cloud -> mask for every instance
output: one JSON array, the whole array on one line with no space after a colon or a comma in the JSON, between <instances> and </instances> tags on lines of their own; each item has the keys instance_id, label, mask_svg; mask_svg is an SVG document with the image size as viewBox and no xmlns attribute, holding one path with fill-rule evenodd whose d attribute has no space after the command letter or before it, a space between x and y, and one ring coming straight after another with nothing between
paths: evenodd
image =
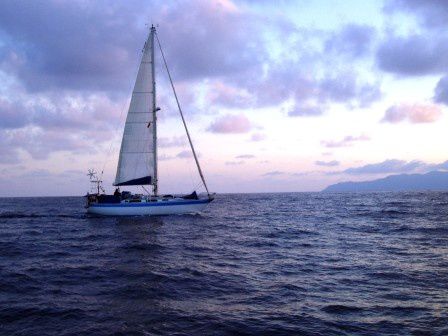
<instances>
[{"instance_id":1,"label":"cloud","mask_svg":"<svg viewBox=\"0 0 448 336\"><path fill-rule=\"evenodd\" d=\"M120 109L126 101L113 101L106 95L102 94L86 95L77 95L73 94L60 97L56 95L50 95L33 102L35 112L32 119L32 124L43 129L62 130L75 130L81 133L102 130L113 130L117 126L120 121ZM127 103L126 105L126 113L127 111Z\"/></svg>"},{"instance_id":2,"label":"cloud","mask_svg":"<svg viewBox=\"0 0 448 336\"><path fill-rule=\"evenodd\" d=\"M305 101L311 97L316 93L316 79L307 74L302 73L300 61L289 61L278 63L272 60L267 66L265 71L260 73L255 73L247 78L236 78L236 84L247 88L254 96L255 106L259 107L274 106L278 105L284 101L292 98L297 102Z\"/></svg>"},{"instance_id":3,"label":"cloud","mask_svg":"<svg viewBox=\"0 0 448 336\"><path fill-rule=\"evenodd\" d=\"M318 106L311 106L301 105L295 104L292 109L288 112L288 116L294 117L299 116L319 116L323 114L323 108Z\"/></svg>"},{"instance_id":4,"label":"cloud","mask_svg":"<svg viewBox=\"0 0 448 336\"><path fill-rule=\"evenodd\" d=\"M181 1L164 4L157 1L138 1L109 3L102 1L87 3L81 0L68 2L50 1L35 1L31 4L22 2L2 2L0 14L2 41L0 45L0 60L4 70L20 79L29 91L62 90L66 89L82 91L92 90L103 91L117 91L127 94L140 57L140 51L149 30L143 24L148 17L157 17L160 24L158 33L174 78L179 81L191 81L261 71L267 55L263 35L259 33L266 21L264 16L244 6L238 5L229 0L198 0L194 2ZM215 99L230 103L229 94L235 95L231 88L216 83L215 88L220 89L220 94ZM285 30L287 25L283 23L278 29ZM245 99L243 93L239 102ZM64 27L55 31L54 27ZM16 18L20 12L20 21Z\"/></svg>"},{"instance_id":5,"label":"cloud","mask_svg":"<svg viewBox=\"0 0 448 336\"><path fill-rule=\"evenodd\" d=\"M85 139L82 133L75 133L73 134L61 132L54 130L42 131L44 130L33 128L22 128L8 133L5 142L11 148L24 150L30 154L34 159L43 160L47 159L51 153L65 151L79 154L92 153L96 152L98 148L95 144L95 139Z\"/></svg>"},{"instance_id":6,"label":"cloud","mask_svg":"<svg viewBox=\"0 0 448 336\"><path fill-rule=\"evenodd\" d=\"M344 55L355 58L365 55L369 51L372 46L372 43L375 36L375 28L366 25L348 24L339 31L330 35L330 37L324 42L324 49L326 53L332 52L338 55Z\"/></svg>"},{"instance_id":7,"label":"cloud","mask_svg":"<svg viewBox=\"0 0 448 336\"><path fill-rule=\"evenodd\" d=\"M60 2L56 1L33 1L33 3L8 1L1 4L0 16L2 39L1 52L3 48L3 69L15 74L30 91L41 91L51 89L99 90L122 89L130 85L122 75L131 72L135 65L137 56L134 51L142 44L142 39L130 39L129 36L144 36L144 30L135 24L140 13L124 3L107 4L107 11L103 10L105 3L88 3L81 1ZM16 19L19 12L21 19Z\"/></svg>"},{"instance_id":8,"label":"cloud","mask_svg":"<svg viewBox=\"0 0 448 336\"><path fill-rule=\"evenodd\" d=\"M178 158L191 158L193 157L193 153L191 151L187 150L179 152L176 156ZM198 152L197 155L199 156Z\"/></svg>"},{"instance_id":9,"label":"cloud","mask_svg":"<svg viewBox=\"0 0 448 336\"><path fill-rule=\"evenodd\" d=\"M326 147L329 148L348 147L353 145L354 143L362 141L369 141L370 139L371 138L365 135L361 135L359 136L347 136L340 140L327 140L321 141L321 144Z\"/></svg>"},{"instance_id":10,"label":"cloud","mask_svg":"<svg viewBox=\"0 0 448 336\"><path fill-rule=\"evenodd\" d=\"M231 108L274 106L292 98L296 105L290 112L290 116L316 116L322 114L323 109L317 107L323 102L333 102L365 105L378 98L378 85L365 82L359 72L351 69L352 74L338 74L333 63L316 43L316 31L312 29L299 29L283 16L266 14L248 5L225 0L200 0L193 2L181 1L164 4L156 2L150 6L144 1L107 3L101 2L87 3L75 0L70 2L50 1L46 3L35 1L32 5L19 2L2 3L0 13L0 32L3 38L0 47L0 62L4 71L17 78L29 92L56 92L60 95L66 94L67 90L81 92L103 92L111 96L128 96L140 55L136 51L140 50L148 30L142 23L148 17L158 17L161 24L158 31L177 87L187 88L182 96L191 100L192 110L197 110L200 103L225 106ZM332 53L362 55L369 49L374 33L370 27L350 24L335 33L320 34L318 44L326 44L326 50ZM272 46L266 42L266 22L269 22L269 35L281 37L283 45L279 57L271 57ZM190 92L197 92L197 86L205 87L205 98ZM16 13L21 13L20 20L14 19ZM54 32L51 27L65 27ZM179 30L179 26L188 28Z\"/></svg>"},{"instance_id":11,"label":"cloud","mask_svg":"<svg viewBox=\"0 0 448 336\"><path fill-rule=\"evenodd\" d=\"M431 104L431 105L416 104L412 105L404 104L391 106L387 109L383 118L381 122L398 123L408 121L411 123L429 123L437 121L440 117L442 113L440 107L436 105Z\"/></svg>"},{"instance_id":12,"label":"cloud","mask_svg":"<svg viewBox=\"0 0 448 336\"><path fill-rule=\"evenodd\" d=\"M119 112L117 108L118 102L112 102L107 96L101 95L81 95L61 96L50 94L41 97L29 96L18 90L14 97L17 101L7 101L0 96L0 128L9 129L15 129L22 128L26 126L34 126L44 129L63 130L74 129L81 132L89 131L98 128L103 129L111 129L118 121ZM99 120L106 117L108 118L107 123Z\"/></svg>"},{"instance_id":13,"label":"cloud","mask_svg":"<svg viewBox=\"0 0 448 336\"><path fill-rule=\"evenodd\" d=\"M157 143L159 147L167 148L176 147L181 147L187 144L187 138L184 136L175 136L173 137L161 137L157 139Z\"/></svg>"},{"instance_id":14,"label":"cloud","mask_svg":"<svg viewBox=\"0 0 448 336\"><path fill-rule=\"evenodd\" d=\"M232 134L241 133L247 133L252 129L252 125L250 121L242 114L237 115L226 115L219 118L210 125L207 130L214 133Z\"/></svg>"},{"instance_id":15,"label":"cloud","mask_svg":"<svg viewBox=\"0 0 448 336\"><path fill-rule=\"evenodd\" d=\"M448 76L444 76L439 80L435 89L435 95L434 100L439 103L444 103L442 104L448 105Z\"/></svg>"},{"instance_id":16,"label":"cloud","mask_svg":"<svg viewBox=\"0 0 448 336\"><path fill-rule=\"evenodd\" d=\"M261 133L255 133L251 136L250 140L254 142L258 142L262 141L266 139L266 135Z\"/></svg>"},{"instance_id":17,"label":"cloud","mask_svg":"<svg viewBox=\"0 0 448 336\"><path fill-rule=\"evenodd\" d=\"M357 101L360 106L367 106L380 98L382 94L378 84L376 83L373 84L360 82L360 79L351 73L341 73L335 76L328 76L321 81L319 85L319 92L320 102L330 102L349 103L354 100Z\"/></svg>"},{"instance_id":18,"label":"cloud","mask_svg":"<svg viewBox=\"0 0 448 336\"><path fill-rule=\"evenodd\" d=\"M387 2L383 10L388 14L406 14L415 19L418 25L418 29L412 28L413 31L421 31L418 33L413 33L403 36L393 36L385 39L378 49L377 55L377 63L381 69L385 71L402 75L415 76L438 74L448 72L448 34L445 33L448 26L448 5L447 1L431 0L422 1L416 0L396 0Z\"/></svg>"},{"instance_id":19,"label":"cloud","mask_svg":"<svg viewBox=\"0 0 448 336\"><path fill-rule=\"evenodd\" d=\"M10 140L8 135L3 132L0 132L0 164L15 164L20 162L20 158L18 149L10 145Z\"/></svg>"},{"instance_id":20,"label":"cloud","mask_svg":"<svg viewBox=\"0 0 448 336\"><path fill-rule=\"evenodd\" d=\"M268 172L264 174L263 175L263 176L267 176L272 177L286 175L287 173L280 171L270 171L272 172Z\"/></svg>"},{"instance_id":21,"label":"cloud","mask_svg":"<svg viewBox=\"0 0 448 336\"><path fill-rule=\"evenodd\" d=\"M238 159L250 159L255 158L255 156L250 154L245 154L243 155L239 155L235 157Z\"/></svg>"},{"instance_id":22,"label":"cloud","mask_svg":"<svg viewBox=\"0 0 448 336\"><path fill-rule=\"evenodd\" d=\"M172 3L164 8L158 16L159 20L164 23L159 32L166 55L170 55L168 59L171 68L177 79L186 80L201 78L215 78L223 75L227 76L238 73L245 73L255 68L261 69L265 54L260 28L264 24L262 16L256 14L229 0L208 1L204 0L198 0L193 5L187 1L181 1ZM188 27L188 29L179 29L179 27Z\"/></svg>"},{"instance_id":23,"label":"cloud","mask_svg":"<svg viewBox=\"0 0 448 336\"><path fill-rule=\"evenodd\" d=\"M380 82L367 82L353 67L350 71L340 70L331 62L316 53L313 61L287 61L282 64L272 63L268 67L264 75L254 80L257 76L251 76L252 81L248 83L243 81L239 83L254 95L254 106L258 107L275 106L288 100L293 101L294 105L288 115L293 116L315 116L322 115L324 110L322 106L329 103L337 103L364 107L381 98Z\"/></svg>"},{"instance_id":24,"label":"cloud","mask_svg":"<svg viewBox=\"0 0 448 336\"><path fill-rule=\"evenodd\" d=\"M345 169L342 173L355 175L362 174L374 174L397 173L403 173L415 171L415 170L424 168L428 168L427 164L421 161L416 160L414 161L407 161L394 159L390 159L379 163L369 164L359 167Z\"/></svg>"},{"instance_id":25,"label":"cloud","mask_svg":"<svg viewBox=\"0 0 448 336\"><path fill-rule=\"evenodd\" d=\"M206 97L208 104L213 106L218 105L229 107L240 107L238 108L253 106L253 96L247 92L246 88L240 88L226 84L221 81L214 81L207 86L207 97Z\"/></svg>"},{"instance_id":26,"label":"cloud","mask_svg":"<svg viewBox=\"0 0 448 336\"><path fill-rule=\"evenodd\" d=\"M17 175L17 178L31 180L28 183L35 179L43 180L41 179L49 180L53 180L54 178L59 179L64 179L66 182L68 179L78 181L81 179L85 179L86 174L85 171L77 170L66 170L59 172L53 172L46 169L35 169L26 171Z\"/></svg>"},{"instance_id":27,"label":"cloud","mask_svg":"<svg viewBox=\"0 0 448 336\"><path fill-rule=\"evenodd\" d=\"M175 159L173 158L175 157L171 156L165 154L162 154L158 155L158 160L161 161L165 161Z\"/></svg>"},{"instance_id":28,"label":"cloud","mask_svg":"<svg viewBox=\"0 0 448 336\"><path fill-rule=\"evenodd\" d=\"M414 160L410 161L394 159L389 159L382 162L376 163L367 164L362 166L349 168L341 171L337 171L327 172L326 175L345 174L353 175L374 174L388 174L413 173L425 173L430 171L439 170L448 170L448 161L443 162L438 164L430 163L425 162L420 160Z\"/></svg>"},{"instance_id":29,"label":"cloud","mask_svg":"<svg viewBox=\"0 0 448 336\"><path fill-rule=\"evenodd\" d=\"M444 170L448 170L448 160L442 163L438 164L437 164L432 167L435 169Z\"/></svg>"},{"instance_id":30,"label":"cloud","mask_svg":"<svg viewBox=\"0 0 448 336\"><path fill-rule=\"evenodd\" d=\"M431 29L437 29L447 26L448 18L448 2L441 0L427 0L423 1L419 0L395 0L387 2L384 8L386 12L392 13L397 12L404 12L416 16L424 27Z\"/></svg>"},{"instance_id":31,"label":"cloud","mask_svg":"<svg viewBox=\"0 0 448 336\"><path fill-rule=\"evenodd\" d=\"M103 95L84 95L58 96L49 93L45 96L32 96L24 95L22 91L17 91L14 97L16 101L9 102L0 96L0 135L4 145L0 154L11 158L18 159L17 151L22 150L29 153L34 159L47 159L52 152L59 152L63 151L93 153L102 143L110 141L112 137L116 136L119 112L116 107L123 104L114 103Z\"/></svg>"},{"instance_id":32,"label":"cloud","mask_svg":"<svg viewBox=\"0 0 448 336\"><path fill-rule=\"evenodd\" d=\"M385 41L379 46L376 57L379 68L385 71L402 75L416 76L441 73L448 71L448 38L442 35L435 34L434 36L420 35L414 35L402 37L393 37Z\"/></svg>"},{"instance_id":33,"label":"cloud","mask_svg":"<svg viewBox=\"0 0 448 336\"><path fill-rule=\"evenodd\" d=\"M305 176L310 174L310 172L295 172L295 173L280 171L272 171L264 174L261 176L268 177L274 177L272 178L278 177L282 177L283 179L287 179L301 177Z\"/></svg>"},{"instance_id":34,"label":"cloud","mask_svg":"<svg viewBox=\"0 0 448 336\"><path fill-rule=\"evenodd\" d=\"M225 83L221 78L207 83L208 91L207 99L209 104L218 104L230 107L270 107L277 106L286 101L292 101L294 105L289 114L291 116L317 116L323 114L323 104L334 102L354 106L367 106L381 97L380 83L367 81L363 74L354 67L347 69L345 56L356 57L364 55L371 47L375 29L366 26L348 25L336 33L325 33L311 29L283 28L285 22L275 21L270 30L270 34L277 35L282 38L282 44L279 48L280 56L271 58L269 50L263 48L260 42L257 47L258 53L263 55L253 59L251 65L246 67L244 71L226 73ZM257 27L259 36L263 25L258 18L251 23ZM323 47L327 52L322 52Z\"/></svg>"},{"instance_id":35,"label":"cloud","mask_svg":"<svg viewBox=\"0 0 448 336\"><path fill-rule=\"evenodd\" d=\"M226 160L225 165L231 165L229 166L236 165L241 165L245 163L244 161L227 161Z\"/></svg>"},{"instance_id":36,"label":"cloud","mask_svg":"<svg viewBox=\"0 0 448 336\"><path fill-rule=\"evenodd\" d=\"M19 103L12 103L3 99L0 96L0 129L12 129L21 128L29 124L31 118L31 114L29 112L26 107Z\"/></svg>"},{"instance_id":37,"label":"cloud","mask_svg":"<svg viewBox=\"0 0 448 336\"><path fill-rule=\"evenodd\" d=\"M315 161L315 164L319 166L328 167L334 167L339 165L340 163L340 162L335 160L329 161L321 161L317 160L319 161Z\"/></svg>"}]
</instances>

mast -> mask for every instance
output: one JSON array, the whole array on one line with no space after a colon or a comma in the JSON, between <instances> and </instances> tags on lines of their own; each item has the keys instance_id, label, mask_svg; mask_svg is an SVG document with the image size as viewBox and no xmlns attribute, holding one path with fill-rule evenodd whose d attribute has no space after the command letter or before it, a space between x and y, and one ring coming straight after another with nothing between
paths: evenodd
<instances>
[{"instance_id":1,"label":"mast","mask_svg":"<svg viewBox=\"0 0 448 336\"><path fill-rule=\"evenodd\" d=\"M154 39L156 28L152 24L150 33L151 63L152 85L152 93L153 97L152 101L153 121L153 144L154 166L154 170L153 193L156 197L158 193L158 174L157 151L157 118L156 95L155 70L154 48L155 44L154 43Z\"/></svg>"},{"instance_id":2,"label":"mast","mask_svg":"<svg viewBox=\"0 0 448 336\"><path fill-rule=\"evenodd\" d=\"M169 71L168 67L162 48L159 40L157 34L155 34L157 41L164 63L167 72L171 85L175 98L178 108L187 136L190 145L195 161L200 177L207 192L208 197L211 198L210 193L206 184L205 179L200 166L189 132L183 114L175 89L170 72Z\"/></svg>"}]
</instances>

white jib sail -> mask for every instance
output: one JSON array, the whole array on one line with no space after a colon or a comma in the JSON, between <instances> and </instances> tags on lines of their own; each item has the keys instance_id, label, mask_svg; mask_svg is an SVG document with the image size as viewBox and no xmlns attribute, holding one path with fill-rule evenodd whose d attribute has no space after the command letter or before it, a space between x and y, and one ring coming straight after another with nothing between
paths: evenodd
<instances>
[{"instance_id":1,"label":"white jib sail","mask_svg":"<svg viewBox=\"0 0 448 336\"><path fill-rule=\"evenodd\" d=\"M116 175L114 185L143 185L152 184L154 179L154 166L155 168L154 156L153 135L155 126L153 122L153 94L152 51L153 47L150 34L145 45L128 112L124 129Z\"/></svg>"}]
</instances>

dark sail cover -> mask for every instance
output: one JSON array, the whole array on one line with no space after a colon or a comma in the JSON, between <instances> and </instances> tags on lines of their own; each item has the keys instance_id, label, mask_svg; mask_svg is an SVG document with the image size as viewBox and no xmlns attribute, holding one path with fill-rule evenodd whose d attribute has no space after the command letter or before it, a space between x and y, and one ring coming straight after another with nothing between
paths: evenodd
<instances>
[{"instance_id":1,"label":"dark sail cover","mask_svg":"<svg viewBox=\"0 0 448 336\"><path fill-rule=\"evenodd\" d=\"M142 185L148 185L152 184L152 177L150 176L145 176L145 177L134 179L131 180L112 184L115 186L123 186Z\"/></svg>"}]
</instances>

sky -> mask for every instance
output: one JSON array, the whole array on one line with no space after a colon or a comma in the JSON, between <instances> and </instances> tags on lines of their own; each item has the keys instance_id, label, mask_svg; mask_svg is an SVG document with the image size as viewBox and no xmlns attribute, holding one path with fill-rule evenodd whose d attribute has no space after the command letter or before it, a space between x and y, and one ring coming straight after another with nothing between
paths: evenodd
<instances>
[{"instance_id":1,"label":"sky","mask_svg":"<svg viewBox=\"0 0 448 336\"><path fill-rule=\"evenodd\" d=\"M35 196L84 195L89 189L88 168L102 172L106 192L112 192L122 132L143 46L151 23L156 26L202 168L210 189L221 193L319 191L331 184L343 181L363 181L401 173L422 173L434 170L448 170L447 144L448 64L448 2L434 0L344 1L276 1L226 0L168 1L2 0L0 4L0 196ZM159 178L161 193L190 192L201 185L160 56L156 51L156 67L159 114Z\"/></svg>"}]
</instances>

